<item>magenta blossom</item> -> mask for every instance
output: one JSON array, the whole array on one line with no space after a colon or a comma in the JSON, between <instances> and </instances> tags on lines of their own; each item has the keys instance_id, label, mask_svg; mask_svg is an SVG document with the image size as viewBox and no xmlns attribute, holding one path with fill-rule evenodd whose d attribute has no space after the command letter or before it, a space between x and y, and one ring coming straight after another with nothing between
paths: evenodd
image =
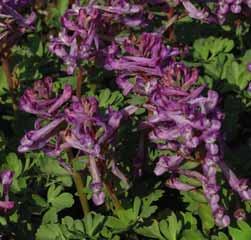
<instances>
[{"instance_id":1,"label":"magenta blossom","mask_svg":"<svg viewBox=\"0 0 251 240\"><path fill-rule=\"evenodd\" d=\"M8 170L7 170L0 172L0 179L3 190L3 193L4 201L0 201L0 209L2 209L6 212L8 210L12 209L14 207L14 203L13 201L9 201L9 192L11 184L12 184L13 178L14 173Z\"/></svg>"}]
</instances>

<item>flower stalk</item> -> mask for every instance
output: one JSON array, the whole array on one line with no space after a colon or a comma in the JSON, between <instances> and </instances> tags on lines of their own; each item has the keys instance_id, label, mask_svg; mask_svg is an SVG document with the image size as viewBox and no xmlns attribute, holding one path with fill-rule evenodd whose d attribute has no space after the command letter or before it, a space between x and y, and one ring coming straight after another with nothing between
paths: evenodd
<instances>
[{"instance_id":1,"label":"flower stalk","mask_svg":"<svg viewBox=\"0 0 251 240\"><path fill-rule=\"evenodd\" d=\"M84 216L86 216L89 212L90 210L88 202L87 197L83 190L84 188L84 186L82 178L80 174L81 173L78 173L75 167L73 155L71 150L69 150L68 153L68 157L70 162L72 166L73 176L73 178L76 188L81 205Z\"/></svg>"}]
</instances>

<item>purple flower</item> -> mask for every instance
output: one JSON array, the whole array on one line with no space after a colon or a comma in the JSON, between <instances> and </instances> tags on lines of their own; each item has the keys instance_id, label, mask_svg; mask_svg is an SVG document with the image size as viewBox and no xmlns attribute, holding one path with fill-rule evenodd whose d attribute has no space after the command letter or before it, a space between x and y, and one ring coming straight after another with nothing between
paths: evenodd
<instances>
[{"instance_id":1,"label":"purple flower","mask_svg":"<svg viewBox=\"0 0 251 240\"><path fill-rule=\"evenodd\" d=\"M2 0L0 3L0 7L1 5L1 4L5 4L14 8L20 8L24 7L29 4L33 2L33 0Z\"/></svg>"},{"instance_id":2,"label":"purple flower","mask_svg":"<svg viewBox=\"0 0 251 240\"><path fill-rule=\"evenodd\" d=\"M245 179L238 179L237 177L231 169L222 161L219 164L221 169L225 176L230 186L234 191L238 193L242 200L251 200L251 188L248 187L248 181Z\"/></svg>"},{"instance_id":3,"label":"purple flower","mask_svg":"<svg viewBox=\"0 0 251 240\"><path fill-rule=\"evenodd\" d=\"M238 208L240 209L237 209L234 213L234 217L239 221L244 221L246 218L246 213L244 209Z\"/></svg>"},{"instance_id":4,"label":"purple flower","mask_svg":"<svg viewBox=\"0 0 251 240\"><path fill-rule=\"evenodd\" d=\"M221 123L224 117L218 107L219 99L218 93L212 90L206 90L204 85L197 87L196 83L198 79L198 70L187 68L184 64L177 62L170 58L171 55L159 51L153 52L154 46L159 46L154 49L164 49L164 45L161 45L157 35L146 34L143 36L152 40L146 44L142 41L137 45L130 44L124 45L124 51L126 54L120 54L115 46L109 51L108 68L116 70L118 74L117 82L126 95L130 91L148 97L147 104L142 104L148 112L147 119L140 125L141 129L148 130L149 140L155 143L159 150L169 150L169 154L160 157L155 166L154 172L158 177L166 172L176 175L184 175L188 177L195 178L200 181L206 197L211 208L216 224L220 227L226 227L230 222L229 216L225 214L225 210L220 204L219 187L216 180L216 169L222 159L221 140ZM195 171L180 171L181 164L188 159L196 159L196 153L202 151L205 153L203 158L199 160L201 165L202 173ZM167 181L166 185L172 188L182 191L186 191L195 190L195 187L185 183L180 182L177 177L173 177ZM247 199L249 192L246 187L245 183L239 183L241 195ZM157 75L155 69L160 70ZM136 78L129 80L133 75ZM153 43L152 47L147 48Z\"/></svg>"},{"instance_id":5,"label":"purple flower","mask_svg":"<svg viewBox=\"0 0 251 240\"><path fill-rule=\"evenodd\" d=\"M37 115L43 118L48 118L52 116L54 117L56 116L58 111L63 104L64 104L71 98L72 94L72 88L71 86L66 84L64 87L63 93L58 97L52 97L52 79L48 77L43 80L36 81L32 89L27 89L24 94L20 99L19 104L20 109L26 112L32 113Z\"/></svg>"},{"instance_id":6,"label":"purple flower","mask_svg":"<svg viewBox=\"0 0 251 240\"><path fill-rule=\"evenodd\" d=\"M85 60L94 60L103 55L102 51L106 52L107 45L110 45L117 33L120 25L125 26L134 27L140 25L144 20L142 6L133 4L125 0L114 0L108 1L108 5L98 5L91 1L88 5L82 6L78 4L73 4L71 9L68 9L62 17L61 22L62 26L62 30L56 38L52 38L49 49L61 59L63 60L67 67L68 74L72 74L78 65ZM118 24L115 28L110 22Z\"/></svg>"},{"instance_id":7,"label":"purple flower","mask_svg":"<svg viewBox=\"0 0 251 240\"><path fill-rule=\"evenodd\" d=\"M96 159L92 157L90 157L89 160L89 169L92 177L92 181L91 188L93 192L93 194L92 199L95 204L96 205L98 206L103 204L105 199L105 195L103 191L102 192L103 187L103 183L102 182L101 177L96 161Z\"/></svg>"},{"instance_id":8,"label":"purple flower","mask_svg":"<svg viewBox=\"0 0 251 240\"><path fill-rule=\"evenodd\" d=\"M159 176L168 171L172 171L178 168L180 164L183 160L184 159L180 156L161 156L158 161L154 170L155 175Z\"/></svg>"},{"instance_id":9,"label":"purple flower","mask_svg":"<svg viewBox=\"0 0 251 240\"><path fill-rule=\"evenodd\" d=\"M103 18L110 19L117 22L121 23L127 26L132 27L138 26L143 23L144 23L144 17L143 6L141 5L132 4L127 0L110 0L108 6L96 5L92 5L94 9L95 8L100 10Z\"/></svg>"},{"instance_id":10,"label":"purple flower","mask_svg":"<svg viewBox=\"0 0 251 240\"><path fill-rule=\"evenodd\" d=\"M179 54L179 50L165 46L160 35L155 33L144 33L137 39L133 39L127 38L123 40L121 46L119 47L114 43L110 45L107 52L107 56L105 66L106 70L115 70L118 74L117 79L117 83L123 90L124 94L128 94L130 91L134 90L145 93L151 85L150 81L154 81L155 78L158 79L163 75L164 68L168 65L172 56ZM122 49L125 53L122 55L121 53ZM146 84L149 80L149 86L146 86Z\"/></svg>"},{"instance_id":11,"label":"purple flower","mask_svg":"<svg viewBox=\"0 0 251 240\"><path fill-rule=\"evenodd\" d=\"M93 202L97 205L103 204L105 197L103 190L103 185L102 176L99 169L98 162L106 160L106 150L109 150L108 146L114 140L117 131L121 124L122 120L126 119L138 109L136 106L128 106L118 111L114 111L110 106L105 113L101 114L98 107L99 103L95 97L87 97L79 98L73 95L72 87L69 85L65 85L62 93L56 96L53 92L52 78L46 78L35 82L34 87L26 90L20 101L20 108L27 112L35 114L38 118L35 122L34 130L28 131L21 140L18 149L19 152L24 152L37 150L41 150L46 154L57 159L64 168L71 174L71 168L64 163L61 156L62 152L75 149L78 157L85 156L89 157L89 170L93 180L91 186L93 193ZM113 161L111 172L117 177L126 182L126 178Z\"/></svg>"},{"instance_id":12,"label":"purple flower","mask_svg":"<svg viewBox=\"0 0 251 240\"><path fill-rule=\"evenodd\" d=\"M24 152L30 151L32 150L41 149L46 146L46 145L55 134L56 129L59 128L62 123L64 123L65 119L63 118L57 118L44 127L39 129L30 131L27 133L25 135L21 140L20 142L20 146L18 147L18 151L23 153Z\"/></svg>"},{"instance_id":13,"label":"purple flower","mask_svg":"<svg viewBox=\"0 0 251 240\"><path fill-rule=\"evenodd\" d=\"M13 201L0 201L0 209L3 209L5 211L13 209L15 205Z\"/></svg>"},{"instance_id":14,"label":"purple flower","mask_svg":"<svg viewBox=\"0 0 251 240\"><path fill-rule=\"evenodd\" d=\"M21 12L22 8L28 4L29 4L33 1L17 1L12 0L8 1L1 1L0 4L0 41L1 45L6 45L5 49L6 48L10 48L18 39L22 34L28 30L33 30L33 23L35 22L36 16L34 12L31 12L31 14L27 16L26 15L24 16Z\"/></svg>"},{"instance_id":15,"label":"purple flower","mask_svg":"<svg viewBox=\"0 0 251 240\"><path fill-rule=\"evenodd\" d=\"M202 9L204 10L199 10L188 0L182 0L182 3L185 8L187 11L190 17L194 18L195 19L202 20L206 20L209 14L206 10Z\"/></svg>"},{"instance_id":16,"label":"purple flower","mask_svg":"<svg viewBox=\"0 0 251 240\"><path fill-rule=\"evenodd\" d=\"M176 178L172 178L168 179L165 183L165 184L167 187L175 189L181 191L190 191L195 189L196 187L193 186L188 184L183 183Z\"/></svg>"},{"instance_id":17,"label":"purple flower","mask_svg":"<svg viewBox=\"0 0 251 240\"><path fill-rule=\"evenodd\" d=\"M77 5L73 5L72 8L66 11L61 20L62 25L64 29L60 33L57 38L52 38L49 48L51 52L55 54L64 61L67 66L67 70L68 74L72 74L77 66L78 62L81 60L85 60L89 59L94 56L95 52L99 49L100 42L99 37L97 33L97 25L101 24L100 19L100 12L92 7L91 6L81 7Z\"/></svg>"},{"instance_id":18,"label":"purple flower","mask_svg":"<svg viewBox=\"0 0 251 240\"><path fill-rule=\"evenodd\" d=\"M91 97L87 98L83 98L80 100L74 100L74 102L70 107L65 110L66 118L68 123L71 127L65 134L64 138L66 142L74 148L80 150L89 155L101 158L101 152L102 146L112 141L115 133L119 127L122 119L128 115L123 111L115 111L110 108L105 116L101 116L97 108L97 102L95 98Z\"/></svg>"},{"instance_id":19,"label":"purple flower","mask_svg":"<svg viewBox=\"0 0 251 240\"><path fill-rule=\"evenodd\" d=\"M43 80L36 81L32 89L27 89L24 94L20 99L19 105L21 110L37 115L38 119L35 122L35 129L28 132L25 135L21 140L20 145L17 150L20 152L24 152L42 149L51 156L58 156L62 150L70 147L63 142L59 144L61 137L59 133L62 127L66 124L66 120L64 114L64 110L65 106L71 98L72 94L72 87L69 85L65 85L62 94L58 96L53 96L53 92L52 79L48 77ZM56 144L51 142L53 139L57 139Z\"/></svg>"},{"instance_id":20,"label":"purple flower","mask_svg":"<svg viewBox=\"0 0 251 240\"><path fill-rule=\"evenodd\" d=\"M13 174L13 172L9 170L5 170L0 173L0 180L3 187L3 191L4 201L0 201L0 209L3 209L5 211L12 209L14 207L14 203L13 201L9 201L9 193L10 187L13 181L14 172Z\"/></svg>"}]
</instances>

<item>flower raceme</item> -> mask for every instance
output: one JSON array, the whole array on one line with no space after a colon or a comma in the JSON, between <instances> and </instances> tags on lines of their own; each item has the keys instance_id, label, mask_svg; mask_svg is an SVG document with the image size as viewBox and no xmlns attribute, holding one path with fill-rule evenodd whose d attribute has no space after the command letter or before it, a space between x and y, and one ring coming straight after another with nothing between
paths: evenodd
<instances>
[{"instance_id":1,"label":"flower raceme","mask_svg":"<svg viewBox=\"0 0 251 240\"><path fill-rule=\"evenodd\" d=\"M220 227L226 227L230 222L230 217L226 214L226 210L221 206L219 193L220 189L216 179L216 174L219 168L220 168L229 184L234 191L238 193L242 200L251 200L250 191L246 181L238 179L234 174L226 165L223 160L222 137L221 128L224 115L218 107L219 99L218 93L212 90L207 90L205 85L198 85L198 79L199 73L197 69L190 69L180 62L175 61L173 57L180 52L176 49L165 47L162 38L158 35L154 33L144 33L137 39L126 39L121 43L114 43L109 51L105 67L109 70L114 70L117 76L117 83L125 95L130 92L148 97L148 101L142 105L148 112L147 117L140 125L140 129L148 132L149 140L155 143L160 152L169 152L170 154L162 154L157 162L154 172L158 177L168 172L171 176L166 183L168 187L183 191L196 190L197 187L180 181L178 176L185 176L190 178L194 178L200 181L205 197L208 201L215 219L216 224ZM198 163L198 167L194 170L182 171L182 164L192 159ZM118 50L123 48L123 54ZM134 81L130 80L133 76Z\"/></svg>"},{"instance_id":2,"label":"flower raceme","mask_svg":"<svg viewBox=\"0 0 251 240\"><path fill-rule=\"evenodd\" d=\"M138 109L132 106L127 107L117 112L111 108L108 109L105 115L101 115L99 111L97 98L93 97L79 98L73 95L72 89L70 85L65 85L62 94L57 96L53 96L53 86L51 77L46 79L37 81L32 89L27 89L20 100L20 108L21 110L34 114L39 118L35 122L35 129L27 132L21 140L19 148L19 152L24 152L37 150L41 150L49 156L58 158L62 162L61 153L70 149L75 149L78 156L89 156L89 168L93 181L91 187L93 191L93 200L95 204L99 205L104 202L104 198L102 178L97 162L105 162L105 152L107 147L113 140L120 125L122 120L127 118ZM123 179L127 179L117 168L115 162L113 165L114 175Z\"/></svg>"},{"instance_id":3,"label":"flower raceme","mask_svg":"<svg viewBox=\"0 0 251 240\"><path fill-rule=\"evenodd\" d=\"M131 27L140 25L143 22L142 9L141 5L132 4L125 0L120 1L116 0L108 1L108 5L98 5L92 2L85 6L78 4L74 4L71 9L67 10L61 19L62 26L62 30L57 37L51 39L49 50L62 59L66 65L68 74L72 74L80 62L86 60L94 60L106 47L112 37L116 35L118 27L113 27L111 23L117 23L118 25Z\"/></svg>"}]
</instances>

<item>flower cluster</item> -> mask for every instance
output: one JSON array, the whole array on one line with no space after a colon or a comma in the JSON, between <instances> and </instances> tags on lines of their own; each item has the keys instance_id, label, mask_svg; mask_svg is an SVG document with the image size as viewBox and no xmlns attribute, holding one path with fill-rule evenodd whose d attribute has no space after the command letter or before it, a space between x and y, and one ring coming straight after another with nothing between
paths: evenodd
<instances>
[{"instance_id":1,"label":"flower cluster","mask_svg":"<svg viewBox=\"0 0 251 240\"><path fill-rule=\"evenodd\" d=\"M115 135L116 131L119 127L122 120L137 110L133 107L127 107L117 112L110 107L105 115L101 115L98 108L98 103L97 99L93 97L81 98L74 96L70 85L65 85L62 94L57 96L53 96L53 86L52 79L48 77L43 80L36 81L33 88L26 90L20 101L20 109L27 112L35 114L38 118L35 123L34 130L28 131L21 140L18 152L24 152L36 150L41 150L49 156L58 158L61 163L62 160L60 156L63 151L68 151L75 148L78 157L85 155L89 157L89 167L90 173L93 179L92 187L93 193L93 200L96 205L101 205L104 201L104 194L102 191L103 186L101 178L101 174L98 165L98 161L104 164L106 150ZM120 178L125 179L123 175L115 165L113 165L113 173Z\"/></svg>"},{"instance_id":2,"label":"flower cluster","mask_svg":"<svg viewBox=\"0 0 251 240\"><path fill-rule=\"evenodd\" d=\"M205 7L201 9L197 8L191 1L187 0L180 0L190 17L207 22L217 22L221 24L225 22L226 18L229 13L237 14L241 13L242 10L246 8L251 8L251 1L249 0L227 0L209 1L212 2L216 2L215 4L216 6L214 11L209 11L209 7Z\"/></svg>"},{"instance_id":3,"label":"flower cluster","mask_svg":"<svg viewBox=\"0 0 251 240\"><path fill-rule=\"evenodd\" d=\"M9 200L9 193L10 187L12 183L13 179L13 172L9 171L10 170L5 170L0 173L0 180L2 187L2 192L4 197L4 201L0 201L0 209L4 210L5 211L12 209L14 206L14 202Z\"/></svg>"},{"instance_id":4,"label":"flower cluster","mask_svg":"<svg viewBox=\"0 0 251 240\"><path fill-rule=\"evenodd\" d=\"M51 39L50 50L52 52L62 59L67 66L67 70L68 74L72 74L80 61L89 60L94 60L106 46L110 44L111 40L120 32L123 26L134 27L140 25L144 20L142 5L131 4L128 0L117 1L119 0L110 0L107 5L98 5L92 2L85 6L81 6L80 4L73 4L72 8L66 11L61 20L62 26L62 30L57 37Z\"/></svg>"},{"instance_id":5,"label":"flower cluster","mask_svg":"<svg viewBox=\"0 0 251 240\"><path fill-rule=\"evenodd\" d=\"M22 0L18 1L12 0L7 0L5 1L1 0L0 3L0 40L2 47L4 42L8 47L11 47L20 36L28 29L32 29L32 24L34 23L36 16L34 12L33 12L28 16L23 16L21 12L22 8L31 3L33 1L29 0Z\"/></svg>"},{"instance_id":6,"label":"flower cluster","mask_svg":"<svg viewBox=\"0 0 251 240\"><path fill-rule=\"evenodd\" d=\"M217 3L217 7L216 14L218 19L220 23L223 23L225 21L226 17L226 15L230 12L234 14L238 14L241 13L242 10L248 7L249 8L251 8L251 1L249 0L219 0Z\"/></svg>"},{"instance_id":7,"label":"flower cluster","mask_svg":"<svg viewBox=\"0 0 251 240\"><path fill-rule=\"evenodd\" d=\"M155 33L144 33L137 39L125 39L119 47L115 42L109 48L106 59L105 66L106 70L114 70L117 72L117 76L116 81L118 85L123 91L126 96L130 91L136 92L140 94L147 94L152 86L158 79L162 77L166 67L170 64L171 57L179 54L179 50L176 48L171 48L164 45L160 35ZM121 55L122 50L125 54Z\"/></svg>"},{"instance_id":8,"label":"flower cluster","mask_svg":"<svg viewBox=\"0 0 251 240\"><path fill-rule=\"evenodd\" d=\"M229 184L240 196L244 200L251 200L250 191L245 180L239 180L227 166L223 161L222 138L221 130L222 122L224 116L218 107L219 99L218 93L212 90L206 90L206 86L197 84L199 74L197 69L189 69L183 63L175 61L173 57L180 52L176 49L165 47L161 37L156 34L148 33L144 33L137 39L125 39L121 46L113 45L109 52L105 65L107 69L116 71L118 86L123 89L124 94L128 94L130 91L148 97L148 102L142 106L148 111L147 119L141 123L141 129L147 130L150 141L155 143L160 152L169 152L170 154L161 156L158 161L153 172L158 176L167 172L171 175L169 179L166 183L167 186L181 191L189 191L197 188L196 187L180 181L178 176L182 175L200 180L204 194L210 205L217 225L221 227L226 227L230 222L229 216L225 214L225 209L220 205L219 186L216 179L216 174L219 166L226 177ZM182 170L181 164L189 160L197 161L199 166L195 170L187 171ZM118 49L123 47L123 55Z\"/></svg>"}]
</instances>

